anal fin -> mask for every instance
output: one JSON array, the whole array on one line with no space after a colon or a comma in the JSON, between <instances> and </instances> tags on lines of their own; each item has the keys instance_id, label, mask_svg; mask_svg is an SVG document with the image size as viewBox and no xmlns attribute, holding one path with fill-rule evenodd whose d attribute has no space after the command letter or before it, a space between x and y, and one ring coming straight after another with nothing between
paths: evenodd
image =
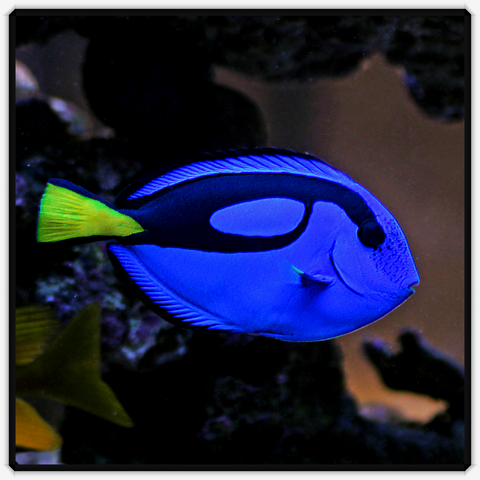
<instances>
[{"instance_id":1,"label":"anal fin","mask_svg":"<svg viewBox=\"0 0 480 480\"><path fill-rule=\"evenodd\" d=\"M131 280L142 293L147 305L163 317L163 310L185 326L228 331L238 333L243 333L242 329L225 321L196 305L172 291L158 279L140 259L135 250L147 246L127 246L111 242L107 247L110 257L114 264L120 266Z\"/></svg>"}]
</instances>

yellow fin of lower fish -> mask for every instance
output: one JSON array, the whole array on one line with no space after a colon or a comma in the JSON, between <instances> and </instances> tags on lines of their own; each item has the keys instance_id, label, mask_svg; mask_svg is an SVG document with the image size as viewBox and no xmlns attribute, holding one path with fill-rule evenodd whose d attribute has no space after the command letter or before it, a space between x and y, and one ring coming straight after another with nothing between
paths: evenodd
<instances>
[{"instance_id":1,"label":"yellow fin of lower fish","mask_svg":"<svg viewBox=\"0 0 480 480\"><path fill-rule=\"evenodd\" d=\"M62 443L62 439L46 421L42 419L33 407L25 401L16 398L16 411L15 418L16 438L15 440L16 446L41 451L46 451L55 449L60 447Z\"/></svg>"},{"instance_id":2,"label":"yellow fin of lower fish","mask_svg":"<svg viewBox=\"0 0 480 480\"><path fill-rule=\"evenodd\" d=\"M84 410L121 426L129 427L133 426L133 422L125 411L112 390L101 378L100 347L100 307L98 303L89 304L73 319L45 352L34 362L16 369L16 379L17 395L27 394L40 396L52 399Z\"/></svg>"},{"instance_id":3,"label":"yellow fin of lower fish","mask_svg":"<svg viewBox=\"0 0 480 480\"><path fill-rule=\"evenodd\" d=\"M40 306L29 306L25 307L17 308L15 314L15 361L16 365L25 365L31 362L44 352L49 343L58 332L60 327L60 323L53 312L49 308Z\"/></svg>"},{"instance_id":4,"label":"yellow fin of lower fish","mask_svg":"<svg viewBox=\"0 0 480 480\"><path fill-rule=\"evenodd\" d=\"M122 237L145 231L133 218L119 212L100 201L86 196L62 186L49 183L43 195L40 206L37 235L37 241L42 242L54 242L82 237L98 236L109 237Z\"/></svg>"}]
</instances>

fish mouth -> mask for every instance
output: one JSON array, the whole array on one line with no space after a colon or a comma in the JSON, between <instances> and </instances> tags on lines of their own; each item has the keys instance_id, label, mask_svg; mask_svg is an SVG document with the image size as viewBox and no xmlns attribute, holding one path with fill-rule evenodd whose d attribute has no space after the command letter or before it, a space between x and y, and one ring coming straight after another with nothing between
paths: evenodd
<instances>
[{"instance_id":1,"label":"fish mouth","mask_svg":"<svg viewBox=\"0 0 480 480\"><path fill-rule=\"evenodd\" d=\"M420 282L419 281L415 281L415 282L411 284L408 288L408 289L410 293L410 295L414 294L416 289L412 288L418 286Z\"/></svg>"},{"instance_id":2,"label":"fish mouth","mask_svg":"<svg viewBox=\"0 0 480 480\"><path fill-rule=\"evenodd\" d=\"M340 281L346 286L349 290L358 295L363 296L362 294L350 286L342 276L335 263L333 256L333 251L335 246L335 242L329 254L330 261L335 272Z\"/></svg>"}]
</instances>

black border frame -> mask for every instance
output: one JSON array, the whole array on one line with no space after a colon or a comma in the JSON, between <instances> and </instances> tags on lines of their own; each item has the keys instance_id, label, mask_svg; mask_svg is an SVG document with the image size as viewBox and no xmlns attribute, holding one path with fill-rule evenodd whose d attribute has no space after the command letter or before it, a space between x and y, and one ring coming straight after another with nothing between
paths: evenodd
<instances>
[{"instance_id":1,"label":"black border frame","mask_svg":"<svg viewBox=\"0 0 480 480\"><path fill-rule=\"evenodd\" d=\"M409 8L375 9L189 9L55 9L20 9L12 10L9 16L9 143L9 267L9 395L9 465L15 471L466 471L471 465L471 440L472 432L471 419L471 361L472 271L472 172L471 149L472 135L471 44L472 40L471 27L471 14L465 9L413 9ZM88 15L105 16L126 14L140 16L193 15L197 14L210 15L279 15L316 15L320 13L324 15L356 15L361 16L384 15L397 15L464 16L465 22L465 155L465 193L464 202L466 218L465 229L465 327L465 453L464 464L419 465L415 464L375 465L360 464L350 465L343 464L319 465L238 465L231 464L201 465L148 464L144 465L22 465L15 462L15 417L13 413L15 408L15 272L15 147L15 53L16 17L49 15L62 16Z\"/></svg>"}]
</instances>

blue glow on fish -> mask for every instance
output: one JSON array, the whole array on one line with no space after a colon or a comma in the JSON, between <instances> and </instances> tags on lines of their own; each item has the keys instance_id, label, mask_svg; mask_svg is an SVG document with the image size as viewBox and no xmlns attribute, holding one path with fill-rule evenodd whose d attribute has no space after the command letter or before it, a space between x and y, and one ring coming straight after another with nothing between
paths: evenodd
<instances>
[{"instance_id":1,"label":"blue glow on fish","mask_svg":"<svg viewBox=\"0 0 480 480\"><path fill-rule=\"evenodd\" d=\"M251 149L194 156L188 164L167 172L152 172L129 187L117 198L114 208L133 219L143 228L142 232L119 238L108 244L109 254L115 266L127 276L148 305L168 320L187 326L263 335L289 341L313 341L331 338L351 332L377 320L398 306L412 294L419 277L405 237L399 225L383 205L364 188L343 173L312 155L276 149Z\"/></svg>"}]
</instances>

